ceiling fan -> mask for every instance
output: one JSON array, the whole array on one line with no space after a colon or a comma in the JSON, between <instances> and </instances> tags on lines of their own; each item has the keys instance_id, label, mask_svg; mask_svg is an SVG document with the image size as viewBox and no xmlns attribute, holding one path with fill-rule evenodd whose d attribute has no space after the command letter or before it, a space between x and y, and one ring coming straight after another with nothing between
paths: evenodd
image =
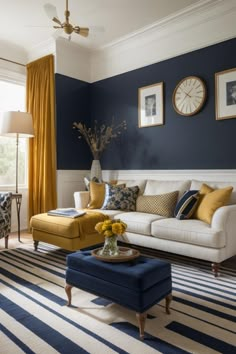
<instances>
[{"instance_id":1,"label":"ceiling fan","mask_svg":"<svg viewBox=\"0 0 236 354\"><path fill-rule=\"evenodd\" d=\"M53 25L53 28L58 29L63 29L64 32L70 36L73 32L74 33L78 34L84 37L87 37L89 33L89 28L86 27L74 26L69 22L70 12L68 9L68 0L66 0L66 9L64 13L65 17L65 21L63 22L60 21L57 16L57 12L55 6L54 6L50 4L46 4L45 3L44 8L47 14L50 19L58 25Z\"/></svg>"}]
</instances>

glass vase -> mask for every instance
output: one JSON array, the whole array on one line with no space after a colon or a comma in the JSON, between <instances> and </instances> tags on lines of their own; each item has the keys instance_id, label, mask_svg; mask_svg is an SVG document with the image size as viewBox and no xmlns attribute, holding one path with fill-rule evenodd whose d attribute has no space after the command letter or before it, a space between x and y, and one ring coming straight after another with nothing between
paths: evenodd
<instances>
[{"instance_id":1,"label":"glass vase","mask_svg":"<svg viewBox=\"0 0 236 354\"><path fill-rule=\"evenodd\" d=\"M110 237L105 237L105 240L103 248L100 253L100 255L105 256L117 256L119 253L119 248L117 244L117 235L114 235Z\"/></svg>"}]
</instances>

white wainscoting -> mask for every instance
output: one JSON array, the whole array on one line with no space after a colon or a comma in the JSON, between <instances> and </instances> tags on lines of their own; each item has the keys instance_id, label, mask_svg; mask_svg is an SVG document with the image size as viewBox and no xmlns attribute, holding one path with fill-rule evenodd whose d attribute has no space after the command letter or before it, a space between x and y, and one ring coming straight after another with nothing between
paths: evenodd
<instances>
[{"instance_id":1,"label":"white wainscoting","mask_svg":"<svg viewBox=\"0 0 236 354\"><path fill-rule=\"evenodd\" d=\"M74 205L73 192L78 191L85 190L84 177L89 175L89 171L83 170L57 170L57 197L58 207L73 207Z\"/></svg>"},{"instance_id":2,"label":"white wainscoting","mask_svg":"<svg viewBox=\"0 0 236 354\"><path fill-rule=\"evenodd\" d=\"M213 181L236 182L236 170L112 170L103 170L103 180L106 181L117 179L143 179L166 180L182 180L193 179L203 181ZM58 207L73 207L74 205L73 192L78 191L85 190L83 178L89 175L89 170L58 170L57 173Z\"/></svg>"}]
</instances>

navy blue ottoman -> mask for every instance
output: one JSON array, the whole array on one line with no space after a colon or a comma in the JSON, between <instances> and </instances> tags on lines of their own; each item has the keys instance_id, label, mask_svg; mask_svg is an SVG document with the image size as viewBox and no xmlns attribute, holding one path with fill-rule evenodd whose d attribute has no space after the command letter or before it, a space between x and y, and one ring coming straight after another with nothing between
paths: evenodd
<instances>
[{"instance_id":1,"label":"navy blue ottoman","mask_svg":"<svg viewBox=\"0 0 236 354\"><path fill-rule=\"evenodd\" d=\"M132 261L121 263L109 263L101 261L92 256L90 250L74 252L67 256L66 283L65 289L68 299L68 306L70 306L72 297L71 292L72 287L76 287L112 301L123 306L136 311L141 339L144 339L144 329L146 317L146 311L165 297L166 301L166 313L170 313L169 309L172 296L171 265L167 262L157 259L141 256Z\"/></svg>"}]
</instances>

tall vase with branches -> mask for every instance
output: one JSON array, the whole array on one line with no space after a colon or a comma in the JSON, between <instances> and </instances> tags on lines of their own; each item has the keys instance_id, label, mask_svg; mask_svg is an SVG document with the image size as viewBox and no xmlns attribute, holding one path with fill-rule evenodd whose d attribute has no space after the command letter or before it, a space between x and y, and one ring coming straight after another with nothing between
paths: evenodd
<instances>
[{"instance_id":1,"label":"tall vase with branches","mask_svg":"<svg viewBox=\"0 0 236 354\"><path fill-rule=\"evenodd\" d=\"M100 159L103 152L113 139L118 138L120 135L122 130L126 130L127 126L125 120L117 124L114 123L114 117L111 124L112 125L107 125L103 124L99 126L97 120L95 120L93 128L89 127L89 128L82 122L73 122L73 129L77 130L79 134L78 137L79 139L83 137L87 143L93 156L93 160L92 167L95 166L95 169L91 168L91 178L96 177L101 180L101 166L99 170L100 163Z\"/></svg>"}]
</instances>

